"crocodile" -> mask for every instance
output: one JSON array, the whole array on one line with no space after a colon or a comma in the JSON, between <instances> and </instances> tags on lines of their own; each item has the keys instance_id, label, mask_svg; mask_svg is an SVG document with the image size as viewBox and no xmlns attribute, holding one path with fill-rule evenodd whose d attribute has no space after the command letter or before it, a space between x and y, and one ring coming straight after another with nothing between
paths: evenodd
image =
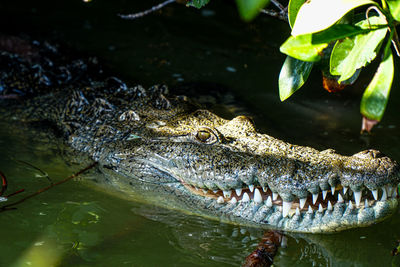
<instances>
[{"instance_id":1,"label":"crocodile","mask_svg":"<svg viewBox=\"0 0 400 267\"><path fill-rule=\"evenodd\" d=\"M350 156L340 155L332 149L319 151L314 148L290 144L257 131L254 123L250 117L242 115L229 119L225 119L198 105L194 100L183 95L170 93L166 85L157 85L146 89L140 85L130 86L113 76L107 76L95 58L84 59L72 59L62 54L59 47L43 43L16 39L11 41L19 45L3 45L0 60L1 120L6 121L50 126L74 150L98 162L104 178L97 178L97 182L110 185L118 191L162 206L235 224L303 233L329 233L374 224L393 214L398 204L397 188L400 181L400 168L397 162L374 149L365 150Z\"/></svg>"}]
</instances>

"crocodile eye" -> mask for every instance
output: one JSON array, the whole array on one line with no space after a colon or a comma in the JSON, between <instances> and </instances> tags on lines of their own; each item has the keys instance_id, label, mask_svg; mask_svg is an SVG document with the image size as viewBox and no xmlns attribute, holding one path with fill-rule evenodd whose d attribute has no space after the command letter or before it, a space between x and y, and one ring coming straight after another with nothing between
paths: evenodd
<instances>
[{"instance_id":1,"label":"crocodile eye","mask_svg":"<svg viewBox=\"0 0 400 267\"><path fill-rule=\"evenodd\" d=\"M209 131L203 130L199 130L201 131L198 131L196 136L198 140L202 142L206 142L211 136L211 133Z\"/></svg>"},{"instance_id":2,"label":"crocodile eye","mask_svg":"<svg viewBox=\"0 0 400 267\"><path fill-rule=\"evenodd\" d=\"M219 138L216 132L215 132L211 129L207 127L202 127L204 128L201 128L196 132L194 136L195 136L196 140L202 142L200 143L212 144L220 140L219 139Z\"/></svg>"}]
</instances>

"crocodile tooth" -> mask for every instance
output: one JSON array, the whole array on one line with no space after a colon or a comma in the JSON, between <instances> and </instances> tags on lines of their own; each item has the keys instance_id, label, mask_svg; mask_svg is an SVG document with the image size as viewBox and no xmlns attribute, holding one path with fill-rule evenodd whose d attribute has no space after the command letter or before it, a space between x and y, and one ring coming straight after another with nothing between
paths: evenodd
<instances>
[{"instance_id":1,"label":"crocodile tooth","mask_svg":"<svg viewBox=\"0 0 400 267\"><path fill-rule=\"evenodd\" d=\"M204 189L202 189L202 192L205 194L207 194L208 191Z\"/></svg>"},{"instance_id":2,"label":"crocodile tooth","mask_svg":"<svg viewBox=\"0 0 400 267\"><path fill-rule=\"evenodd\" d=\"M242 188L238 188L236 189L235 190L236 194L238 197L241 196L242 192Z\"/></svg>"},{"instance_id":3,"label":"crocodile tooth","mask_svg":"<svg viewBox=\"0 0 400 267\"><path fill-rule=\"evenodd\" d=\"M268 188L266 187L262 187L262 191L265 192L267 192Z\"/></svg>"},{"instance_id":4,"label":"crocodile tooth","mask_svg":"<svg viewBox=\"0 0 400 267\"><path fill-rule=\"evenodd\" d=\"M334 210L333 209L333 207L330 201L328 201L328 204L327 209L330 211Z\"/></svg>"},{"instance_id":5,"label":"crocodile tooth","mask_svg":"<svg viewBox=\"0 0 400 267\"><path fill-rule=\"evenodd\" d=\"M278 193L273 192L272 198L274 202L275 201L276 201L279 195Z\"/></svg>"},{"instance_id":6,"label":"crocodile tooth","mask_svg":"<svg viewBox=\"0 0 400 267\"><path fill-rule=\"evenodd\" d=\"M287 240L286 236L283 235L282 238L280 246L283 248L286 248L287 246Z\"/></svg>"},{"instance_id":7,"label":"crocodile tooth","mask_svg":"<svg viewBox=\"0 0 400 267\"><path fill-rule=\"evenodd\" d=\"M271 196L268 196L266 203L267 207L272 207L272 205L273 205Z\"/></svg>"},{"instance_id":8,"label":"crocodile tooth","mask_svg":"<svg viewBox=\"0 0 400 267\"><path fill-rule=\"evenodd\" d=\"M318 194L312 194L312 198L313 204L315 204L318 198Z\"/></svg>"},{"instance_id":9,"label":"crocodile tooth","mask_svg":"<svg viewBox=\"0 0 400 267\"><path fill-rule=\"evenodd\" d=\"M353 209L353 205L351 201L352 200L349 200L349 204L348 205L349 209Z\"/></svg>"},{"instance_id":10,"label":"crocodile tooth","mask_svg":"<svg viewBox=\"0 0 400 267\"><path fill-rule=\"evenodd\" d=\"M230 198L232 193L232 191L230 190L225 190L224 189L223 194L225 198Z\"/></svg>"},{"instance_id":11,"label":"crocodile tooth","mask_svg":"<svg viewBox=\"0 0 400 267\"><path fill-rule=\"evenodd\" d=\"M392 194L392 198L396 198L398 193L397 192L397 187L395 187Z\"/></svg>"},{"instance_id":12,"label":"crocodile tooth","mask_svg":"<svg viewBox=\"0 0 400 267\"><path fill-rule=\"evenodd\" d=\"M357 208L358 207L360 206L361 198L361 191L354 191L354 197Z\"/></svg>"},{"instance_id":13,"label":"crocodile tooth","mask_svg":"<svg viewBox=\"0 0 400 267\"><path fill-rule=\"evenodd\" d=\"M369 200L365 199L365 203L364 207L367 208L369 207L368 201Z\"/></svg>"},{"instance_id":14,"label":"crocodile tooth","mask_svg":"<svg viewBox=\"0 0 400 267\"><path fill-rule=\"evenodd\" d=\"M231 197L233 198L229 201L229 203L234 204L238 203L237 202L237 199L235 197Z\"/></svg>"},{"instance_id":15,"label":"crocodile tooth","mask_svg":"<svg viewBox=\"0 0 400 267\"><path fill-rule=\"evenodd\" d=\"M300 216L300 211L298 207L297 206L295 213L297 216Z\"/></svg>"},{"instance_id":16,"label":"crocodile tooth","mask_svg":"<svg viewBox=\"0 0 400 267\"><path fill-rule=\"evenodd\" d=\"M371 191L374 198L376 201L378 198L378 190L376 189Z\"/></svg>"},{"instance_id":17,"label":"crocodile tooth","mask_svg":"<svg viewBox=\"0 0 400 267\"><path fill-rule=\"evenodd\" d=\"M306 211L310 214L314 213L313 212L313 210L309 204L308 209L308 211Z\"/></svg>"},{"instance_id":18,"label":"crocodile tooth","mask_svg":"<svg viewBox=\"0 0 400 267\"><path fill-rule=\"evenodd\" d=\"M248 187L251 193L252 192L254 191L254 185L249 185Z\"/></svg>"},{"instance_id":19,"label":"crocodile tooth","mask_svg":"<svg viewBox=\"0 0 400 267\"><path fill-rule=\"evenodd\" d=\"M224 203L224 200L222 196L219 196L217 200L217 203L220 204Z\"/></svg>"},{"instance_id":20,"label":"crocodile tooth","mask_svg":"<svg viewBox=\"0 0 400 267\"><path fill-rule=\"evenodd\" d=\"M244 202L248 202L250 200L249 195L245 192L243 195L242 200L240 201Z\"/></svg>"},{"instance_id":21,"label":"crocodile tooth","mask_svg":"<svg viewBox=\"0 0 400 267\"><path fill-rule=\"evenodd\" d=\"M238 237L239 233L239 232L238 228L234 228L232 232L231 237L235 237L234 238Z\"/></svg>"},{"instance_id":22,"label":"crocodile tooth","mask_svg":"<svg viewBox=\"0 0 400 267\"><path fill-rule=\"evenodd\" d=\"M306 200L306 198L303 198L299 200L300 208L301 209L303 209L306 203L307 198Z\"/></svg>"},{"instance_id":23,"label":"crocodile tooth","mask_svg":"<svg viewBox=\"0 0 400 267\"><path fill-rule=\"evenodd\" d=\"M331 194L334 195L335 191L335 186L331 186Z\"/></svg>"},{"instance_id":24,"label":"crocodile tooth","mask_svg":"<svg viewBox=\"0 0 400 267\"><path fill-rule=\"evenodd\" d=\"M327 194L327 190L323 190L322 192L323 200L325 200Z\"/></svg>"},{"instance_id":25,"label":"crocodile tooth","mask_svg":"<svg viewBox=\"0 0 400 267\"><path fill-rule=\"evenodd\" d=\"M254 195L254 202L258 203L262 203L262 199L263 200L260 192L258 188L255 188Z\"/></svg>"},{"instance_id":26,"label":"crocodile tooth","mask_svg":"<svg viewBox=\"0 0 400 267\"><path fill-rule=\"evenodd\" d=\"M219 190L212 190L212 191L215 195L218 191Z\"/></svg>"},{"instance_id":27,"label":"crocodile tooth","mask_svg":"<svg viewBox=\"0 0 400 267\"><path fill-rule=\"evenodd\" d=\"M283 217L287 217L292 206L292 202L289 202L283 201L283 207L282 205L283 209L282 214Z\"/></svg>"},{"instance_id":28,"label":"crocodile tooth","mask_svg":"<svg viewBox=\"0 0 400 267\"><path fill-rule=\"evenodd\" d=\"M393 187L390 185L388 185L387 188L387 196L391 196L392 194Z\"/></svg>"},{"instance_id":29,"label":"crocodile tooth","mask_svg":"<svg viewBox=\"0 0 400 267\"><path fill-rule=\"evenodd\" d=\"M318 212L322 213L323 212L323 208L321 204L321 202L319 205Z\"/></svg>"},{"instance_id":30,"label":"crocodile tooth","mask_svg":"<svg viewBox=\"0 0 400 267\"><path fill-rule=\"evenodd\" d=\"M383 187L381 188L383 193L382 194L381 200L379 201L386 201L387 199L387 195L385 187Z\"/></svg>"},{"instance_id":31,"label":"crocodile tooth","mask_svg":"<svg viewBox=\"0 0 400 267\"><path fill-rule=\"evenodd\" d=\"M338 203L343 203L344 201L344 200L341 194L339 192L338 197Z\"/></svg>"},{"instance_id":32,"label":"crocodile tooth","mask_svg":"<svg viewBox=\"0 0 400 267\"><path fill-rule=\"evenodd\" d=\"M345 195L348 189L348 187L344 186L343 187L343 195Z\"/></svg>"}]
</instances>

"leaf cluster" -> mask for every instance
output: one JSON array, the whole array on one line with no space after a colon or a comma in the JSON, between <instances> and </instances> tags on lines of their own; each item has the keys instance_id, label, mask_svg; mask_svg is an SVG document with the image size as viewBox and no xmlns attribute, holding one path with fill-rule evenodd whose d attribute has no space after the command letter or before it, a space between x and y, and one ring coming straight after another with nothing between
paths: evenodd
<instances>
[{"instance_id":1,"label":"leaf cluster","mask_svg":"<svg viewBox=\"0 0 400 267\"><path fill-rule=\"evenodd\" d=\"M287 55L279 76L279 90L281 102L285 100L304 85L315 63L328 58L330 76L334 78L338 84L350 84L356 81L361 70L372 62L377 56L381 56L381 61L371 81L364 92L360 106L360 112L366 120L375 123L381 120L387 105L394 75L394 63L391 45L395 48L397 55L400 56L400 46L396 30L396 26L400 24L400 0L380 0L380 3L370 0L290 0L288 7L288 21L292 29L291 36L280 46L280 51ZM268 4L271 0L236 0L239 13L244 20L249 21L258 15L261 9ZM199 8L207 4L210 0L188 0L187 5Z\"/></svg>"},{"instance_id":2,"label":"leaf cluster","mask_svg":"<svg viewBox=\"0 0 400 267\"><path fill-rule=\"evenodd\" d=\"M314 64L324 57L329 56L329 72L339 83L354 82L358 76L361 69L371 63L378 55L382 55L381 61L371 81L363 94L360 106L360 112L367 120L380 121L384 113L388 100L394 74L394 64L391 43L398 52L399 44L397 37L396 26L400 20L400 0L382 0L381 5L376 2L368 0L313 0L305 2L304 0L290 0L288 11L289 22L292 29L291 35L282 45L279 50L288 56L282 67L279 79L280 98L283 101L289 97L303 85L309 75Z\"/></svg>"}]
</instances>

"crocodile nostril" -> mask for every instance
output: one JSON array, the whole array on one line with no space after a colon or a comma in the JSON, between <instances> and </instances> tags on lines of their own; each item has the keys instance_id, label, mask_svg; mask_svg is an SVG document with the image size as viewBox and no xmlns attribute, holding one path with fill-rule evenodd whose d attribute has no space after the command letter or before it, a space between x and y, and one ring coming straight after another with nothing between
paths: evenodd
<instances>
[{"instance_id":1,"label":"crocodile nostril","mask_svg":"<svg viewBox=\"0 0 400 267\"><path fill-rule=\"evenodd\" d=\"M376 159L380 158L385 157L385 154L384 154L377 150L371 149L367 150L365 150L353 155L354 156L363 159Z\"/></svg>"},{"instance_id":2,"label":"crocodile nostril","mask_svg":"<svg viewBox=\"0 0 400 267\"><path fill-rule=\"evenodd\" d=\"M370 157L374 159L376 158L380 158L385 156L384 154L377 150L370 149L369 151L368 149L368 153Z\"/></svg>"}]
</instances>

